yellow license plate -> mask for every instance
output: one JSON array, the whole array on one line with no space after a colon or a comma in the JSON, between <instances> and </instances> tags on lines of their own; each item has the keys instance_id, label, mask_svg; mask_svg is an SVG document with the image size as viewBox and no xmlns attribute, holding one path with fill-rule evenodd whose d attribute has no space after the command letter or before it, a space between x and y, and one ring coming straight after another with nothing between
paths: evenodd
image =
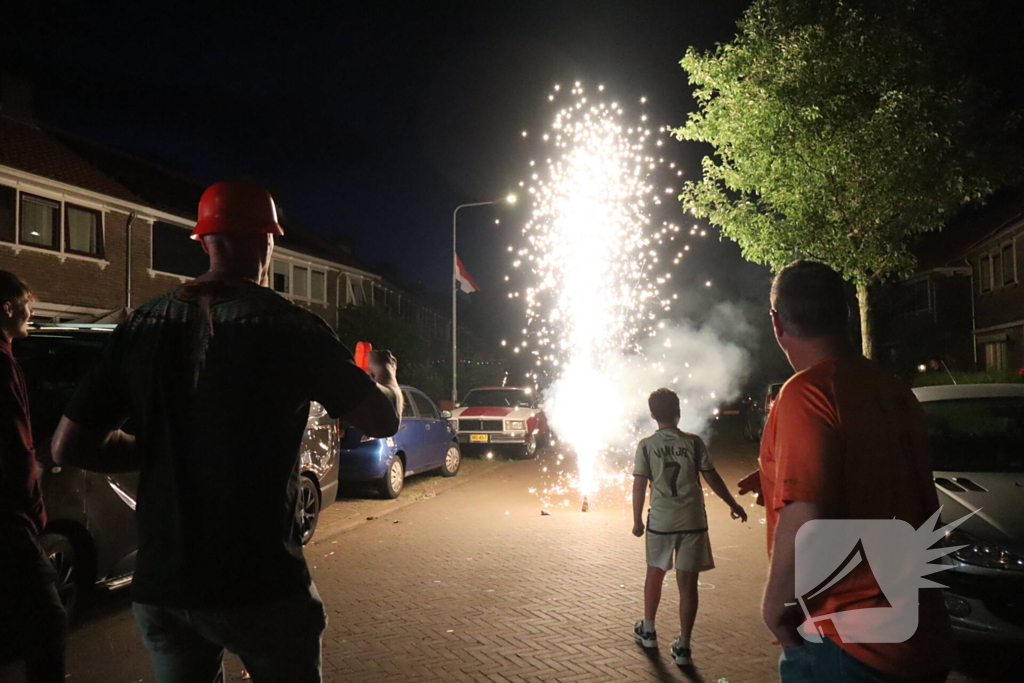
<instances>
[{"instance_id":1,"label":"yellow license plate","mask_svg":"<svg viewBox=\"0 0 1024 683\"><path fill-rule=\"evenodd\" d=\"M485 434L470 434L469 437L470 442L483 442L485 443L489 441L489 435Z\"/></svg>"}]
</instances>

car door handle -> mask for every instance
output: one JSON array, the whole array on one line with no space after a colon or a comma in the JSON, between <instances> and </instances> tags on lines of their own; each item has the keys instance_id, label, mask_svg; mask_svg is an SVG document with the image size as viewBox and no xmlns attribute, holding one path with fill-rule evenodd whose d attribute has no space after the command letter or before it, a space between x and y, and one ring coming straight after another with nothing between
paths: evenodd
<instances>
[{"instance_id":1,"label":"car door handle","mask_svg":"<svg viewBox=\"0 0 1024 683\"><path fill-rule=\"evenodd\" d=\"M400 427L401 430L403 430L407 429L407 425L406 424L402 424Z\"/></svg>"},{"instance_id":2,"label":"car door handle","mask_svg":"<svg viewBox=\"0 0 1024 683\"><path fill-rule=\"evenodd\" d=\"M431 429L431 426L428 422L425 426L426 431Z\"/></svg>"}]
</instances>

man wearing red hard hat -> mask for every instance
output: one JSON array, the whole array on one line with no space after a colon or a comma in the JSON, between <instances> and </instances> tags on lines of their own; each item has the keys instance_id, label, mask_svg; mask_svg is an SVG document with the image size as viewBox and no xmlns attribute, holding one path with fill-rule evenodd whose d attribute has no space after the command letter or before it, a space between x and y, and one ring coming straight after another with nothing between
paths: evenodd
<instances>
[{"instance_id":1,"label":"man wearing red hard hat","mask_svg":"<svg viewBox=\"0 0 1024 683\"><path fill-rule=\"evenodd\" d=\"M402 405L394 358L385 350L373 354L369 376L352 362L352 355L323 320L266 288L275 235L283 235L272 197L263 187L241 182L222 182L209 187L201 198L194 236L211 258L208 273L140 307L115 331L101 358L77 390L54 437L54 459L100 472L141 471L136 515L140 540L133 589L134 611L160 683L221 681L223 650L238 653L254 681L320 682L320 645L327 617L303 557L295 516L299 491L298 454L311 399L320 402L334 418L343 418L374 438L392 436L399 427ZM131 417L134 436L120 429Z\"/></svg>"}]
</instances>

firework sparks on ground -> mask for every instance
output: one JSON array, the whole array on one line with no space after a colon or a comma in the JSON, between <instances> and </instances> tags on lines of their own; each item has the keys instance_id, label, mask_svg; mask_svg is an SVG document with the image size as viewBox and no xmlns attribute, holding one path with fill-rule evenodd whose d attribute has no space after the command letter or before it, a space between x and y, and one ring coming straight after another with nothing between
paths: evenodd
<instances>
[{"instance_id":1,"label":"firework sparks on ground","mask_svg":"<svg viewBox=\"0 0 1024 683\"><path fill-rule=\"evenodd\" d=\"M659 290L673 275L664 268L678 265L688 247L677 249L666 258L661 247L678 235L680 227L666 223L656 226L651 220L651 209L677 194L678 188L656 182L656 177L666 172L676 181L681 172L650 150L660 148L662 128L653 134L645 113L631 122L623 107L605 95L602 86L593 100L579 82L569 90L556 87L549 101L570 100L555 114L551 127L540 136L545 158L531 162L530 179L522 183L533 203L533 214L523 231L527 244L513 255L513 267L526 269L531 283L523 293L529 322L513 352L532 356L535 366L534 379L553 377L545 410L558 437L575 451L578 474L574 486L581 496L593 496L607 477L600 465L609 446L635 431L636 403L644 398L623 390L623 376L641 367L659 369L643 353L642 341L659 334L658 318L670 310L674 297L663 297ZM613 479L621 478L621 469L616 469Z\"/></svg>"}]
</instances>

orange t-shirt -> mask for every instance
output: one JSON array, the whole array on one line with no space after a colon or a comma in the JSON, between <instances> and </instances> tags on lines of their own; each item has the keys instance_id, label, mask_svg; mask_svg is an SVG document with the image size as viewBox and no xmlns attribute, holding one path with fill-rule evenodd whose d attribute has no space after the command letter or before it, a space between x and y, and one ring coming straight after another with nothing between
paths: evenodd
<instances>
[{"instance_id":1,"label":"orange t-shirt","mask_svg":"<svg viewBox=\"0 0 1024 683\"><path fill-rule=\"evenodd\" d=\"M792 377L781 390L766 423L760 451L760 472L766 507L768 549L771 554L779 512L787 503L799 501L820 505L827 519L900 519L918 529L938 508L927 444L927 429L924 414L912 392L877 364L858 355L826 359ZM919 589L919 623L916 633L904 643L843 643L831 621L818 622L824 634L863 663L894 675L913 676L951 667L954 650L953 635L939 589ZM871 573L854 572L828 592L822 602L813 607L812 616L829 614L862 607L886 607L890 605Z\"/></svg>"}]
</instances>

